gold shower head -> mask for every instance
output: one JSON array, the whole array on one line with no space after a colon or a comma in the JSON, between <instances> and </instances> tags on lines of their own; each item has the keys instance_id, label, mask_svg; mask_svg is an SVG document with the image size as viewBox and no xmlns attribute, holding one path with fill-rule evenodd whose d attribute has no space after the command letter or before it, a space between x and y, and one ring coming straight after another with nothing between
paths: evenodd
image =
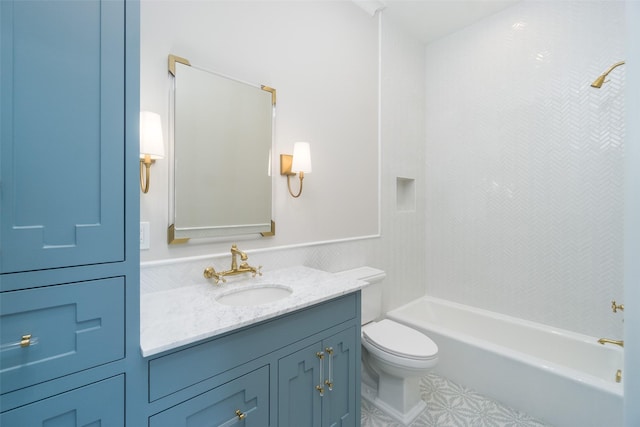
<instances>
[{"instance_id":1,"label":"gold shower head","mask_svg":"<svg viewBox=\"0 0 640 427\"><path fill-rule=\"evenodd\" d=\"M591 87L597 88L601 88L604 83L605 83L605 79L610 72L617 67L622 65L626 63L623 61L621 61L614 64L596 79L591 85Z\"/></svg>"},{"instance_id":2,"label":"gold shower head","mask_svg":"<svg viewBox=\"0 0 640 427\"><path fill-rule=\"evenodd\" d=\"M601 75L591 84L591 87L597 88L601 88L605 80L606 76L605 74Z\"/></svg>"}]
</instances>

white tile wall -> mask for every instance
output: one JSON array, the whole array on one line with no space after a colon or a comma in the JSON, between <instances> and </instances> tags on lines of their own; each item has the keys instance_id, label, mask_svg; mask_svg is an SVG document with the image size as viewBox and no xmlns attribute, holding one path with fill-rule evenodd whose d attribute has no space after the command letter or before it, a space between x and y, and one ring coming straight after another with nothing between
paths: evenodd
<instances>
[{"instance_id":1,"label":"white tile wall","mask_svg":"<svg viewBox=\"0 0 640 427\"><path fill-rule=\"evenodd\" d=\"M625 66L616 69L602 89L590 88L590 83L611 64L623 59L624 23L624 3L617 1L566 2L527 0L426 47L427 142L426 161L427 293L587 334L619 338L622 334L622 315L610 313L610 300L622 298L624 84Z\"/></svg>"}]
</instances>

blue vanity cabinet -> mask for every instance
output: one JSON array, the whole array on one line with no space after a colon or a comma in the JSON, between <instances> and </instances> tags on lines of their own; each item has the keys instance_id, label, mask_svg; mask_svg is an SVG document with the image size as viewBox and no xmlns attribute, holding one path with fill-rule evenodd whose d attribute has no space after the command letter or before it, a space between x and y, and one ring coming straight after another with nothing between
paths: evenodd
<instances>
[{"instance_id":1,"label":"blue vanity cabinet","mask_svg":"<svg viewBox=\"0 0 640 427\"><path fill-rule=\"evenodd\" d=\"M356 371L357 363L356 347L360 347L360 341L356 335L356 326L347 329L304 348L279 360L278 365L278 427L311 426L315 427L334 426L344 427L357 425L356 420L357 407L359 407L359 392L356 391L360 376Z\"/></svg>"},{"instance_id":2,"label":"blue vanity cabinet","mask_svg":"<svg viewBox=\"0 0 640 427\"><path fill-rule=\"evenodd\" d=\"M37 426L139 426L137 408L135 396L144 394L143 360L139 351L139 186L138 182L139 58L139 4L134 0L33 1L29 0L1 0L0 5L0 379L0 425L8 427Z\"/></svg>"},{"instance_id":3,"label":"blue vanity cabinet","mask_svg":"<svg viewBox=\"0 0 640 427\"><path fill-rule=\"evenodd\" d=\"M355 292L208 340L149 359L149 427L224 426L296 427L329 426L356 427L360 420L360 292ZM315 387L322 383L326 389L321 398ZM333 382L331 391L325 381Z\"/></svg>"}]
</instances>

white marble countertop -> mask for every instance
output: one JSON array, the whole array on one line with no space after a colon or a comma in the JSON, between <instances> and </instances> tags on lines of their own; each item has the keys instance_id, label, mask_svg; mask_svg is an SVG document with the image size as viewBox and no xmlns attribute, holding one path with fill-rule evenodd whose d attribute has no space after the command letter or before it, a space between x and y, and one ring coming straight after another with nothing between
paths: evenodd
<instances>
[{"instance_id":1,"label":"white marble countertop","mask_svg":"<svg viewBox=\"0 0 640 427\"><path fill-rule=\"evenodd\" d=\"M250 274L228 277L226 282L216 286L213 281L199 278L186 286L182 284L173 288L141 294L141 354L146 357L208 338L306 307L343 295L354 292L367 285L364 281L348 279L326 272L301 266L271 271L263 271L263 275L252 278ZM274 302L251 306L229 306L217 302L216 297L240 287L258 287L266 284L276 284L290 287L294 290L291 295ZM147 274L142 280L159 282L167 279L165 275ZM146 283L152 289L158 283Z\"/></svg>"}]
</instances>

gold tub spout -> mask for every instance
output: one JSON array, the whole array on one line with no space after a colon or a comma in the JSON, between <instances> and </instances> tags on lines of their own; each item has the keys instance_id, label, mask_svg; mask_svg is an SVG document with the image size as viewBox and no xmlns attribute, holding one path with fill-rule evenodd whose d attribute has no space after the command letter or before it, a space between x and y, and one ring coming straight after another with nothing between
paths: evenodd
<instances>
[{"instance_id":1,"label":"gold tub spout","mask_svg":"<svg viewBox=\"0 0 640 427\"><path fill-rule=\"evenodd\" d=\"M624 341L622 340L613 340L605 338L600 338L597 342L603 345L606 343L613 344L617 345L621 347L624 347Z\"/></svg>"}]
</instances>

